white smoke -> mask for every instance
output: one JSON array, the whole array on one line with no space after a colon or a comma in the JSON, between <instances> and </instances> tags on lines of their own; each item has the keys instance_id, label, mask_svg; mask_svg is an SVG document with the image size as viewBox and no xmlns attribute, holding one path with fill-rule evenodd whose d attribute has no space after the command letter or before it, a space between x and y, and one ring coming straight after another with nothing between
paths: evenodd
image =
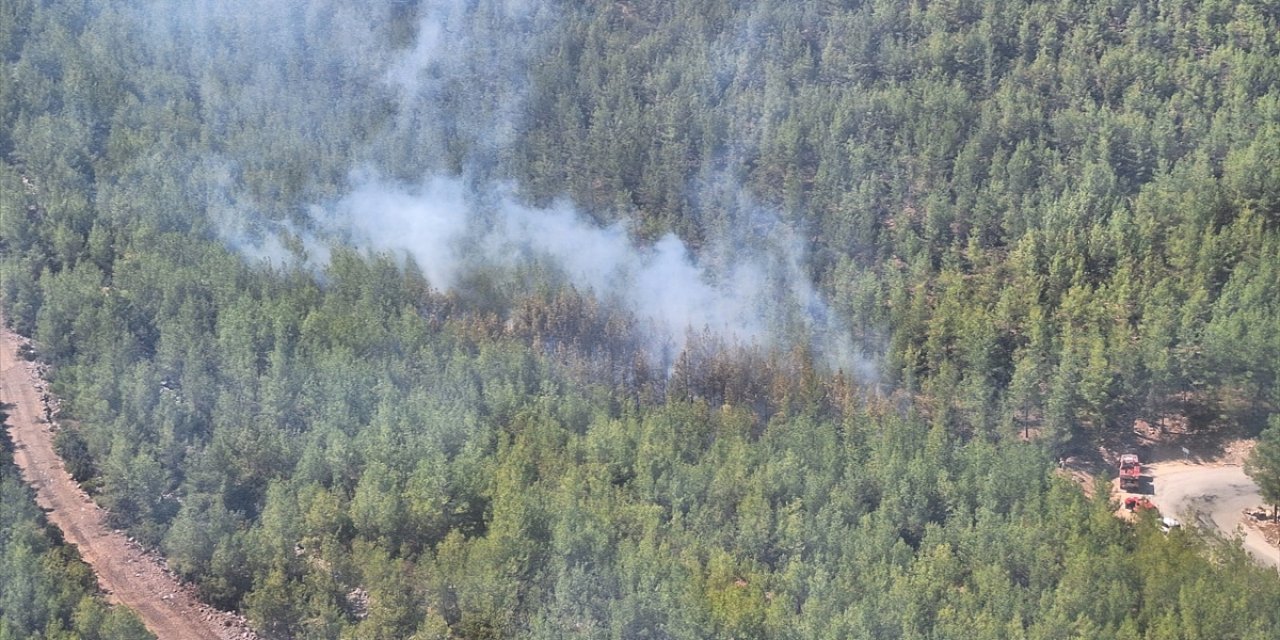
<instances>
[{"instance_id":1,"label":"white smoke","mask_svg":"<svg viewBox=\"0 0 1280 640\"><path fill-rule=\"evenodd\" d=\"M555 265L574 287L628 311L650 330L650 350L656 361L665 353L682 349L689 333L710 332L732 344L786 346L799 342L810 342L831 365L866 373L850 342L805 274L803 253L794 235L776 221L768 226L769 237L749 247L721 246L711 264L701 264L681 239L670 233L647 246L634 243L623 223L601 228L566 203L549 208L528 207L499 186L479 195L457 178L433 177L407 187L366 171L353 177L354 189L333 205L312 210L321 234L371 252L393 252L412 258L435 288L450 289L463 284L470 269L501 267L513 269L537 260Z\"/></svg>"},{"instance_id":2,"label":"white smoke","mask_svg":"<svg viewBox=\"0 0 1280 640\"><path fill-rule=\"evenodd\" d=\"M807 343L833 366L859 371L867 368L806 273L806 254L798 233L746 199L730 178L708 187L728 196L732 225L712 231L717 243L699 248L698 255L671 233L645 245L635 243L624 222L601 227L566 202L541 209L517 199L514 189L495 182L493 170L513 142L527 96L529 70L540 56L539 37L556 18L544 4L507 0L481 0L476 3L425 0L419 6L415 41L398 56L367 55L367 73L395 105L394 115L351 163L363 168L351 172L345 194L310 208L310 224L256 223L242 213L248 203L235 201L220 214L223 236L247 256L279 261L292 254L296 263L320 269L328 258L325 243L343 242L375 252L399 252L413 259L435 288L448 289L464 286L471 272L494 267L516 269L533 261L555 265L568 283L634 315L650 333L653 354L679 352L690 332L708 332L734 343L787 347ZM417 177L406 166L425 168Z\"/></svg>"},{"instance_id":3,"label":"white smoke","mask_svg":"<svg viewBox=\"0 0 1280 640\"><path fill-rule=\"evenodd\" d=\"M495 215L486 215L461 180L435 177L409 189L367 174L357 180L357 187L333 206L313 213L325 232L373 252L393 251L412 257L432 284L445 290L456 286L470 267L490 265L514 268L530 260L546 260L559 267L573 285L603 300L619 303L642 319L665 329L666 336L677 343L687 329L708 330L751 342L765 333L751 293L761 291L767 278L763 265L741 263L718 279L699 267L683 242L670 233L650 246L636 246L622 225L597 227L567 205L541 209L525 206L506 193L497 198Z\"/></svg>"}]
</instances>

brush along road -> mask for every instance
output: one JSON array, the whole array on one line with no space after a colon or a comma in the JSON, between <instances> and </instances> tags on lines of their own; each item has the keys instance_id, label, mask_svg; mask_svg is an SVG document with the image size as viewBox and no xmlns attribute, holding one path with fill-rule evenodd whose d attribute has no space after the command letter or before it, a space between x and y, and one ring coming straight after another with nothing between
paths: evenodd
<instances>
[{"instance_id":1,"label":"brush along road","mask_svg":"<svg viewBox=\"0 0 1280 640\"><path fill-rule=\"evenodd\" d=\"M38 504L94 571L101 587L112 601L134 610L148 629L162 640L227 640L257 637L238 616L218 611L200 602L163 568L159 560L145 553L123 535L108 528L103 510L94 504L64 468L53 447L53 435L41 400L43 385L33 365L19 357L18 348L23 339L0 328L0 401L7 405L9 433L15 447L14 458L24 478L36 491Z\"/></svg>"},{"instance_id":2,"label":"brush along road","mask_svg":"<svg viewBox=\"0 0 1280 640\"><path fill-rule=\"evenodd\" d=\"M1179 461L1167 461L1148 465L1147 470L1153 481L1155 492L1150 497L1163 514L1175 516L1187 522L1215 528L1228 538L1243 533L1244 548L1265 565L1280 568L1280 549L1270 545L1258 531L1244 525L1243 509L1264 504L1257 486L1238 465L1210 465Z\"/></svg>"}]
</instances>

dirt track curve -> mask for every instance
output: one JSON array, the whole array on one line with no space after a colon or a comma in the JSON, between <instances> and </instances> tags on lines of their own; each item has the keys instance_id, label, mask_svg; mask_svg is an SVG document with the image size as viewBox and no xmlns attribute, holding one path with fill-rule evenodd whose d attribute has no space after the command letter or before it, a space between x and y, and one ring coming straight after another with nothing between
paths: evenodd
<instances>
[{"instance_id":1,"label":"dirt track curve","mask_svg":"<svg viewBox=\"0 0 1280 640\"><path fill-rule=\"evenodd\" d=\"M161 561L107 526L104 511L95 504L64 469L61 459L54 451L52 425L45 421L44 386L34 365L19 357L18 348L25 340L0 327L0 401L7 405L9 432L15 448L15 458L24 478L36 491L38 504L96 573L100 585L110 600L134 610L147 628L161 640L228 640L257 638L243 619L233 614L218 611L202 603L164 568Z\"/></svg>"},{"instance_id":2,"label":"dirt track curve","mask_svg":"<svg viewBox=\"0 0 1280 640\"><path fill-rule=\"evenodd\" d=\"M1228 537L1241 535L1244 547L1262 564L1280 569L1280 550L1269 544L1257 530L1244 525L1243 510L1263 504L1258 487L1244 472L1240 465L1209 465L1183 461L1165 461L1149 465L1146 471L1153 477L1154 494L1150 497L1160 510L1199 525L1217 529Z\"/></svg>"}]
</instances>

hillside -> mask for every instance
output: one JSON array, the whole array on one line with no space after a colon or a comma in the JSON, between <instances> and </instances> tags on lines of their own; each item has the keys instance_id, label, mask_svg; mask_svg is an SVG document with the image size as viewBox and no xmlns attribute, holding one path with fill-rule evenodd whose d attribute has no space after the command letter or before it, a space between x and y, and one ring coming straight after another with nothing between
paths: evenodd
<instances>
[{"instance_id":1,"label":"hillside","mask_svg":"<svg viewBox=\"0 0 1280 640\"><path fill-rule=\"evenodd\" d=\"M0 365L0 424L0 537L0 638L82 638L94 640L143 640L154 638L129 610L107 605L90 568L80 561L74 548L64 542L37 505L32 493L24 484L14 464L14 447L9 431L16 408L9 384L14 363L4 356ZM5 355L11 355L6 346Z\"/></svg>"},{"instance_id":2,"label":"hillside","mask_svg":"<svg viewBox=\"0 0 1280 640\"><path fill-rule=\"evenodd\" d=\"M106 613L94 610L96 603L85 593L73 618L60 620L47 611L49 629L73 624L75 633L92 637L148 637L141 626L154 631L156 637L198 640L251 639L242 622L202 605L163 569L163 565L127 538L123 532L106 527L106 512L95 506L65 470L53 444L57 426L40 417L46 406L34 363L24 360L19 353L30 346L6 330L0 333L0 396L7 401L5 443L12 446L10 460L0 461L7 468L15 463L26 483L34 487L36 503L67 544L84 560L97 578L96 585L110 601L136 613L143 625L117 608ZM49 606L41 596L20 592L7 606L19 623L6 628L9 635L15 638L40 632L44 627L38 614L23 613ZM9 584L23 583L26 567L8 571ZM94 583L90 576L68 572L81 582L81 590L88 592ZM81 568L77 563L67 561L69 571ZM59 580L51 575L46 581L56 584ZM55 548L70 556L68 550ZM27 581L39 576L25 576Z\"/></svg>"},{"instance_id":3,"label":"hillside","mask_svg":"<svg viewBox=\"0 0 1280 640\"><path fill-rule=\"evenodd\" d=\"M265 637L1271 638L1280 626L1280 584L1237 546L1147 522L1123 523L1052 472L1054 459L1130 438L1135 420L1174 420L1195 434L1255 435L1277 409L1280 354L1280 8L1272 2L1040 1L583 3L243 0L9 0L0 14L0 296L10 328L33 339L61 406L58 446L69 471L122 529L155 550L213 606L243 611Z\"/></svg>"}]
</instances>

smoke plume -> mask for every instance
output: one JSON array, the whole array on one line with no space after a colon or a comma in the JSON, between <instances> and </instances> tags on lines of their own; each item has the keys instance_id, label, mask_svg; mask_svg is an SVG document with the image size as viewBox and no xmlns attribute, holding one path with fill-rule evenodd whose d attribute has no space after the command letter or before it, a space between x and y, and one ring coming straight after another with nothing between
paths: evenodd
<instances>
[{"instance_id":1,"label":"smoke plume","mask_svg":"<svg viewBox=\"0 0 1280 640\"><path fill-rule=\"evenodd\" d=\"M652 242L636 243L625 221L602 227L567 202L540 208L523 203L498 169L511 146L527 99L530 69L544 52L543 35L552 32L556 16L542 4L497 0L473 2L419 2L413 38L394 54L377 51L361 38L336 47L360 58L310 62L305 46L290 54L304 57L303 67L329 68L365 90L356 106L390 105L389 115L349 153L352 170L340 181L345 191L328 195L318 188L305 215L256 214L253 195L237 194L221 197L211 209L222 237L249 257L323 268L329 243L347 243L373 252L396 252L412 258L434 286L443 290L463 286L471 274L488 269L517 269L533 263L555 266L566 283L633 314L649 331L655 360L681 349L689 332L710 332L732 343L784 347L806 344L834 366L870 374L868 363L857 357L848 336L810 280L803 243L796 233L765 209L738 195L731 229L718 229L714 241L694 254L678 236L667 234ZM271 88L249 86L226 98L231 114L270 113ZM374 23L350 28L329 26L330 32L366 34L386 31ZM370 117L360 113L327 114L320 110L315 116L339 122ZM227 170L215 193L232 193L235 170ZM719 193L741 191L726 177L712 186ZM372 12L369 21L389 19L386 13Z\"/></svg>"},{"instance_id":2,"label":"smoke plume","mask_svg":"<svg viewBox=\"0 0 1280 640\"><path fill-rule=\"evenodd\" d=\"M623 224L599 227L566 204L544 210L523 205L501 187L491 187L496 193L474 194L458 179L435 177L407 187L375 175L361 174L350 193L330 207L316 209L313 215L324 235L370 251L400 253L412 258L435 287L446 289L457 286L471 270L499 267L513 269L535 261L555 265L572 285L605 301L622 307L653 329L655 353L663 345L679 350L688 332L710 332L741 344L777 344L778 340L820 339L828 353L834 364L853 355L822 299L805 277L799 245L780 223L773 226L770 244L739 253L727 246L717 269L700 263L678 237L669 233L651 244L636 245Z\"/></svg>"}]
</instances>

